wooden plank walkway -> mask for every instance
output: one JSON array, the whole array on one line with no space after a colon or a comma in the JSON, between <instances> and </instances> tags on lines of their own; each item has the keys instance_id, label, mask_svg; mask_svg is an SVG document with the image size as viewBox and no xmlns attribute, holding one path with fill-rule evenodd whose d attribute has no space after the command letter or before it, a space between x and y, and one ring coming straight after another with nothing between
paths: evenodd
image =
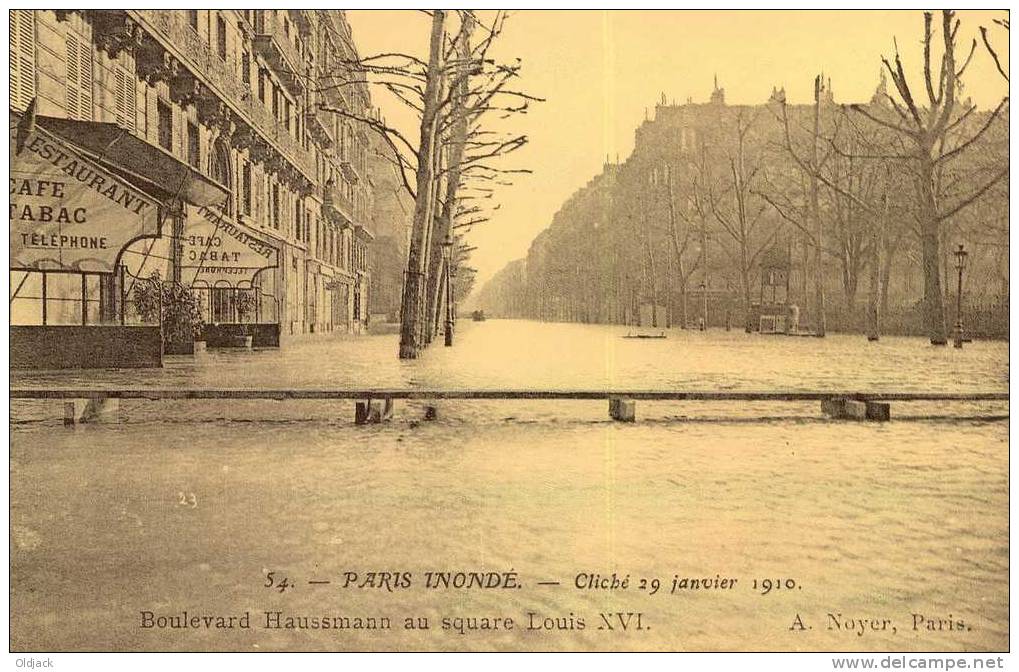
<instances>
[{"instance_id":1,"label":"wooden plank walkway","mask_svg":"<svg viewBox=\"0 0 1019 672\"><path fill-rule=\"evenodd\" d=\"M37 387L16 387L10 389L9 396L13 399L85 399L96 398L164 400L217 399L316 400L340 399L353 400L379 399L454 400L602 400L613 398L665 401L813 401L835 399L850 399L874 401L1008 401L1010 395L1005 392L838 391L695 391L612 389L585 390L455 389L418 389L414 388L324 389L166 388L115 388L93 387L69 388Z\"/></svg>"}]
</instances>

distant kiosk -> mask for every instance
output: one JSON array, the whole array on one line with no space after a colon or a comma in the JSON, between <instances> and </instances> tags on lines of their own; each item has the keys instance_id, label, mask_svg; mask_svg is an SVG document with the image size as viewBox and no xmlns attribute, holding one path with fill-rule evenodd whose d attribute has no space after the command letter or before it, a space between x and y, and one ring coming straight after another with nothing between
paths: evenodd
<instances>
[{"instance_id":1,"label":"distant kiosk","mask_svg":"<svg viewBox=\"0 0 1019 672\"><path fill-rule=\"evenodd\" d=\"M789 296L791 257L788 247L777 245L768 249L763 256L761 266L760 301L751 304L751 326L762 334L793 334L799 332L799 307L789 303Z\"/></svg>"}]
</instances>

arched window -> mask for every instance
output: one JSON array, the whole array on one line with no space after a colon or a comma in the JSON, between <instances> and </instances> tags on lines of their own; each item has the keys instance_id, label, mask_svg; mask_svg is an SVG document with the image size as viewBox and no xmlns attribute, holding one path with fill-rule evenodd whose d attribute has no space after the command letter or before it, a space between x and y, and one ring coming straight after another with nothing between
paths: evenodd
<instances>
[{"instance_id":1,"label":"arched window","mask_svg":"<svg viewBox=\"0 0 1019 672\"><path fill-rule=\"evenodd\" d=\"M222 139L218 139L214 144L211 156L211 166L210 175L213 180L226 187L230 194L225 207L226 214L233 215L233 185L231 171L230 153L226 144Z\"/></svg>"}]
</instances>

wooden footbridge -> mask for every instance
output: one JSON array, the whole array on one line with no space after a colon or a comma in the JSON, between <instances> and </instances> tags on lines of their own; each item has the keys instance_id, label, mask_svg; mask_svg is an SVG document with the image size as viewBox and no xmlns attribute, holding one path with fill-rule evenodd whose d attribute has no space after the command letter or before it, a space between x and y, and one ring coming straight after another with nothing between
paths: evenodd
<instances>
[{"instance_id":1,"label":"wooden footbridge","mask_svg":"<svg viewBox=\"0 0 1019 672\"><path fill-rule=\"evenodd\" d=\"M1008 392L841 391L696 391L620 389L552 390L433 389L413 388L389 389L302 389L133 388L82 387L78 388L18 387L10 389L10 399L35 399L64 400L64 420L67 425L114 418L121 399L160 400L350 400L355 401L355 422L359 424L380 422L391 417L394 400L601 400L609 402L609 414L612 419L623 422L635 422L637 401L766 402L820 402L822 413L832 418L883 421L890 420L890 402L976 402L1009 401ZM437 418L437 409L429 406L425 417Z\"/></svg>"}]
</instances>

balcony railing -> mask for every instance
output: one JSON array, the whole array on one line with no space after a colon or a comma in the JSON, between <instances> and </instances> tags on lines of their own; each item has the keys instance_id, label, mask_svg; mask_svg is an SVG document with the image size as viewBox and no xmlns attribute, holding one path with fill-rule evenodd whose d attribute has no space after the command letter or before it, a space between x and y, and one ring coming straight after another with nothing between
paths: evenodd
<instances>
[{"instance_id":1,"label":"balcony railing","mask_svg":"<svg viewBox=\"0 0 1019 672\"><path fill-rule=\"evenodd\" d=\"M234 71L230 64L219 57L211 48L190 26L180 12L172 10L131 10L163 43L166 48L184 64L190 68L195 76L207 84L268 140L280 154L312 181L316 180L316 170L314 160L310 152L302 146L256 97L247 84L243 83L239 73Z\"/></svg>"},{"instance_id":2,"label":"balcony railing","mask_svg":"<svg viewBox=\"0 0 1019 672\"><path fill-rule=\"evenodd\" d=\"M281 22L277 21L274 14L267 10L258 10L255 25L254 45L274 68L294 95L302 95L305 89L304 73L305 75L304 58L294 44L292 40L298 29L295 23L291 29L291 36L285 32Z\"/></svg>"},{"instance_id":3,"label":"balcony railing","mask_svg":"<svg viewBox=\"0 0 1019 672\"><path fill-rule=\"evenodd\" d=\"M324 201L340 212L340 214L352 223L355 221L355 211L353 201L346 196L337 186L328 184L323 187Z\"/></svg>"}]
</instances>

